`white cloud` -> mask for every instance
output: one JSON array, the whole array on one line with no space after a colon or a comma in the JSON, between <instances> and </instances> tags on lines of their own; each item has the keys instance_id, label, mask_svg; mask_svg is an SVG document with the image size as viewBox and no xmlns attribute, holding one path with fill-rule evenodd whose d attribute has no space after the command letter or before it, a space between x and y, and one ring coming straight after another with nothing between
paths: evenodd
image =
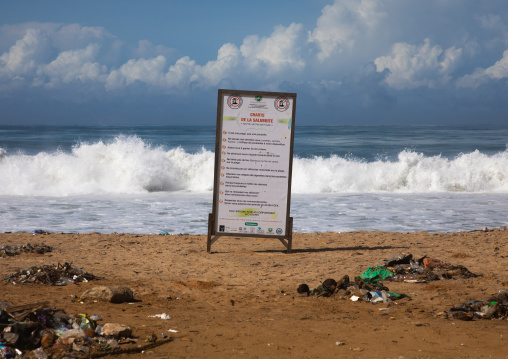
<instances>
[{"instance_id":1,"label":"white cloud","mask_svg":"<svg viewBox=\"0 0 508 359\"><path fill-rule=\"evenodd\" d=\"M166 64L166 60L164 56L160 55L151 59L142 59L136 60L132 59L122 65L119 69L111 71L107 79L106 86L108 90L116 89L130 85L137 81L155 86L160 86L163 82L164 76L163 72Z\"/></svg>"},{"instance_id":2,"label":"white cloud","mask_svg":"<svg viewBox=\"0 0 508 359\"><path fill-rule=\"evenodd\" d=\"M198 65L195 61L186 56L179 59L174 65L170 66L167 72L164 76L164 81L163 85L166 89L170 89L182 91L188 90L190 84L197 87L206 88L215 86L223 79L233 75L242 60L241 54L238 48L233 44L228 43L224 45L219 49L217 59L209 62L203 66Z\"/></svg>"},{"instance_id":3,"label":"white cloud","mask_svg":"<svg viewBox=\"0 0 508 359\"><path fill-rule=\"evenodd\" d=\"M485 72L488 77L495 79L499 79L508 77L508 50L507 50L503 52L503 57L492 66L486 69Z\"/></svg>"},{"instance_id":4,"label":"white cloud","mask_svg":"<svg viewBox=\"0 0 508 359\"><path fill-rule=\"evenodd\" d=\"M489 81L489 77L485 74L485 69L479 68L473 72L473 73L465 75L457 80L456 82L456 86L460 88L475 88L482 84L487 82Z\"/></svg>"},{"instance_id":5,"label":"white cloud","mask_svg":"<svg viewBox=\"0 0 508 359\"><path fill-rule=\"evenodd\" d=\"M292 24L287 27L277 26L269 37L247 36L239 49L235 44L225 43L218 51L216 59L208 62L204 65L200 65L187 56L180 58L164 73L165 57L159 56L150 60L130 60L118 69L111 71L108 77L106 88L110 90L117 90L139 81L168 90L174 90L186 92L190 87L210 88L216 86L226 78L251 76L266 78L273 76L288 70L302 70L306 64L300 56L301 51L300 44L305 42L302 24Z\"/></svg>"},{"instance_id":6,"label":"white cloud","mask_svg":"<svg viewBox=\"0 0 508 359\"><path fill-rule=\"evenodd\" d=\"M301 24L292 24L287 27L277 26L270 36L261 38L255 35L246 37L239 48L231 43L226 43L219 49L216 60L209 61L203 66L199 65L188 57L183 57L170 67L166 75L165 84L167 88L176 88L183 89L190 85L205 88L217 86L223 80L227 78L243 78L251 76L264 79L277 76L288 71L301 71L305 66L305 61L300 57L301 51L300 44L304 42L304 32Z\"/></svg>"},{"instance_id":7,"label":"white cloud","mask_svg":"<svg viewBox=\"0 0 508 359\"><path fill-rule=\"evenodd\" d=\"M370 29L375 28L379 21L385 14L378 10L379 1L369 0L335 0L334 4L326 6L322 9L322 14L317 21L316 29L309 33L309 42L317 44L320 50L317 56L320 60L324 60L335 54L339 54L352 49L359 36Z\"/></svg>"},{"instance_id":8,"label":"white cloud","mask_svg":"<svg viewBox=\"0 0 508 359\"><path fill-rule=\"evenodd\" d=\"M191 76L195 73L197 66L194 60L192 60L187 56L185 56L176 61L176 63L170 67L168 71L165 75L165 86L169 88L175 88L183 90L186 90Z\"/></svg>"},{"instance_id":9,"label":"white cloud","mask_svg":"<svg viewBox=\"0 0 508 359\"><path fill-rule=\"evenodd\" d=\"M334 90L350 76L363 76L360 72L364 65L374 63L379 78L383 78L390 87L400 90L420 87L437 88L449 84L459 63L462 73L472 72L457 81L457 86L475 86L489 80L507 77L507 55L489 68L479 68L473 72L466 68L494 64L494 59L478 61L488 46L483 35L494 32L497 41L508 32L502 21L503 14L468 13L468 20L477 27L469 32L469 27L453 33L457 18L446 24L448 34L439 37L438 25L431 25L423 19L413 27L409 16L423 11L425 16L437 9L445 11L454 7L440 0L411 4L401 0L330 0L331 4L323 8L314 28L305 29L302 24L292 23L287 19L288 26L277 25L268 36L246 35L239 44L226 43L219 48L216 58L199 64L189 56L175 57L176 50L141 39L131 48L101 27L88 27L76 24L33 23L0 26L0 88L1 93L17 88L36 86L53 89L70 84L88 84L94 90L101 87L118 96L123 94L123 89L141 84L160 92L186 93L195 88L206 89L213 88L225 80L237 86L261 87L277 90L281 83L302 84L317 84L322 93L333 91L322 84L329 84ZM424 37L439 38L440 45L434 43ZM78 92L87 88L81 86L76 92L76 97L81 96ZM393 44L394 35L401 41ZM470 21L476 15L477 22Z\"/></svg>"},{"instance_id":10,"label":"white cloud","mask_svg":"<svg viewBox=\"0 0 508 359\"><path fill-rule=\"evenodd\" d=\"M458 87L466 87L475 88L493 79L496 80L508 78L508 50L505 50L502 58L493 65L487 68L478 68L472 73L464 76L458 79L456 83Z\"/></svg>"},{"instance_id":11,"label":"white cloud","mask_svg":"<svg viewBox=\"0 0 508 359\"><path fill-rule=\"evenodd\" d=\"M300 45L304 40L303 25L292 23L289 27L277 26L269 37L260 38L255 35L249 36L245 38L240 48L241 53L245 59L244 62L249 69L255 71L261 68L265 67L267 71L267 75L272 75L286 69L301 70L306 65L300 55L301 51Z\"/></svg>"},{"instance_id":12,"label":"white cloud","mask_svg":"<svg viewBox=\"0 0 508 359\"><path fill-rule=\"evenodd\" d=\"M51 40L42 31L34 29L28 29L23 38L19 40L6 52L0 56L0 79L4 78L10 80L15 78L20 79L28 79L34 74L40 61L46 58L50 49Z\"/></svg>"},{"instance_id":13,"label":"white cloud","mask_svg":"<svg viewBox=\"0 0 508 359\"><path fill-rule=\"evenodd\" d=\"M74 81L85 82L105 83L105 75L107 68L98 58L98 53L102 50L101 44L109 48L115 42L114 37L99 27L83 27L77 24L63 25L49 23L31 23L14 26L2 26L0 32L7 37L20 37L9 49L0 56L0 76L2 91L8 91L8 83L17 83L13 88L18 88L21 81L27 86L42 86L53 88L63 84L68 84Z\"/></svg>"},{"instance_id":14,"label":"white cloud","mask_svg":"<svg viewBox=\"0 0 508 359\"><path fill-rule=\"evenodd\" d=\"M97 44L89 44L85 49L63 51L58 55L56 59L46 65L40 65L37 71L37 76L34 81L34 85L44 85L47 87L54 87L63 84L68 84L74 81L79 81L83 83L88 82L104 82L105 78L106 67L94 61L96 55L99 47Z\"/></svg>"},{"instance_id":15,"label":"white cloud","mask_svg":"<svg viewBox=\"0 0 508 359\"><path fill-rule=\"evenodd\" d=\"M444 85L450 81L450 75L462 54L462 49L451 47L444 51L439 45L431 46L430 39L425 39L423 45L419 46L403 43L397 43L392 46L392 55L379 57L374 60L378 73L388 69L391 73L386 77L386 81L390 87L397 89L414 88L423 86L433 88Z\"/></svg>"},{"instance_id":16,"label":"white cloud","mask_svg":"<svg viewBox=\"0 0 508 359\"><path fill-rule=\"evenodd\" d=\"M240 51L234 44L229 43L224 45L219 49L217 59L213 61L208 62L205 66L196 68L196 73L191 77L190 81L200 81L205 86L215 86L223 79L233 75L236 71L242 59Z\"/></svg>"},{"instance_id":17,"label":"white cloud","mask_svg":"<svg viewBox=\"0 0 508 359\"><path fill-rule=\"evenodd\" d=\"M305 63L300 56L300 45L303 41L303 27L299 24L292 24L288 27L277 26L269 37L260 38L256 36L248 36L239 49L235 44L225 43L218 51L217 58L201 66L187 56L178 59L175 64L170 66L166 73L162 75L163 62L152 63L153 66L148 66L147 60L130 60L117 70L113 70L108 77L107 86L109 90L119 89L131 84L136 80L141 81L170 90L187 91L190 85L205 88L214 87L226 78L253 75L266 78L288 70L300 70L305 67ZM138 76L141 67L145 70L142 76ZM149 75L145 72L149 67ZM160 55L157 59L163 59Z\"/></svg>"},{"instance_id":18,"label":"white cloud","mask_svg":"<svg viewBox=\"0 0 508 359\"><path fill-rule=\"evenodd\" d=\"M238 77L247 78L254 74L256 78L268 79L288 71L302 70L306 65L301 56L302 51L301 44L305 44L305 33L301 24L292 24L287 27L277 26L269 37L247 36L240 47L230 43L224 44L218 51L216 59L200 65L187 56L181 58L167 68L167 55L173 55L174 51L166 47L153 45L148 41L140 41L137 48L133 49L132 56L151 55L139 58L132 58L118 65L118 57L110 70L105 63L110 60L103 54L119 52L119 42L101 27L83 27L77 24L64 25L52 24L33 24L24 30L24 36L0 56L0 75L2 91L8 89L7 82L21 78L26 80L26 85L39 86L53 88L76 81L103 85L108 90L120 90L136 83L142 83L161 90L187 91L189 86L207 88L216 86L226 78ZM2 31L7 31L3 26Z\"/></svg>"}]
</instances>

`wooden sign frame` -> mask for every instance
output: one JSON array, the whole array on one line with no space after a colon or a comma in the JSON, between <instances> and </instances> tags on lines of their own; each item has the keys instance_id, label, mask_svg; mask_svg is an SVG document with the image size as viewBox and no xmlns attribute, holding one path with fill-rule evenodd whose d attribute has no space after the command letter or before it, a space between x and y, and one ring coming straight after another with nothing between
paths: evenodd
<instances>
[{"instance_id":1,"label":"wooden sign frame","mask_svg":"<svg viewBox=\"0 0 508 359\"><path fill-rule=\"evenodd\" d=\"M214 176L213 205L208 221L207 252L211 253L211 246L222 236L274 238L279 239L290 254L292 249L293 219L290 215L291 187L296 101L296 93L252 91L218 89Z\"/></svg>"}]
</instances>

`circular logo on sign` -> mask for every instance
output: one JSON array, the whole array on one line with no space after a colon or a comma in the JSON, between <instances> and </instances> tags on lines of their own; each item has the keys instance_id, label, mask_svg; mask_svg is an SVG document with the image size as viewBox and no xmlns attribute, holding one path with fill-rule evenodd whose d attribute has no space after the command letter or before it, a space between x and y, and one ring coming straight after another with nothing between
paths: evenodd
<instances>
[{"instance_id":1,"label":"circular logo on sign","mask_svg":"<svg viewBox=\"0 0 508 359\"><path fill-rule=\"evenodd\" d=\"M276 231L277 234L282 234L283 231L282 228L277 228Z\"/></svg>"},{"instance_id":2,"label":"circular logo on sign","mask_svg":"<svg viewBox=\"0 0 508 359\"><path fill-rule=\"evenodd\" d=\"M284 111L288 109L290 104L289 105L289 100L285 97L279 97L275 100L274 104L275 108L279 111Z\"/></svg>"},{"instance_id":3,"label":"circular logo on sign","mask_svg":"<svg viewBox=\"0 0 508 359\"><path fill-rule=\"evenodd\" d=\"M232 95L228 97L227 102L228 106L233 109L238 109L242 106L243 100L241 96L236 95Z\"/></svg>"}]
</instances>

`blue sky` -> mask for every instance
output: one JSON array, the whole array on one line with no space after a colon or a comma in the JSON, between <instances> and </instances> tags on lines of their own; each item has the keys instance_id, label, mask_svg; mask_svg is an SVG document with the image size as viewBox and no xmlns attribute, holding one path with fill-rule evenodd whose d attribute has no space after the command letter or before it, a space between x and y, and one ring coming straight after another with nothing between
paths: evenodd
<instances>
[{"instance_id":1,"label":"blue sky","mask_svg":"<svg viewBox=\"0 0 508 359\"><path fill-rule=\"evenodd\" d=\"M508 2L501 0L312 0L237 2L100 0L76 1L0 0L0 124L27 124L140 125L183 124L188 125L215 124L217 92L219 88L294 92L298 93L296 116L297 124L363 125L434 124L465 125L508 124Z\"/></svg>"}]
</instances>

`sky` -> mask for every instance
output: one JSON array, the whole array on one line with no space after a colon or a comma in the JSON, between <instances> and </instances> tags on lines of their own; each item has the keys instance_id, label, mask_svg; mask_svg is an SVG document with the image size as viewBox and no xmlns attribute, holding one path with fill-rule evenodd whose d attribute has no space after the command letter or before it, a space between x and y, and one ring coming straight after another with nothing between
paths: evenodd
<instances>
[{"instance_id":1,"label":"sky","mask_svg":"<svg viewBox=\"0 0 508 359\"><path fill-rule=\"evenodd\" d=\"M297 93L296 125L508 125L508 2L504 0L260 0L256 1L152 0L143 2L131 0L44 1L36 0L0 0L0 125L216 125L217 89L288 92Z\"/></svg>"}]
</instances>

